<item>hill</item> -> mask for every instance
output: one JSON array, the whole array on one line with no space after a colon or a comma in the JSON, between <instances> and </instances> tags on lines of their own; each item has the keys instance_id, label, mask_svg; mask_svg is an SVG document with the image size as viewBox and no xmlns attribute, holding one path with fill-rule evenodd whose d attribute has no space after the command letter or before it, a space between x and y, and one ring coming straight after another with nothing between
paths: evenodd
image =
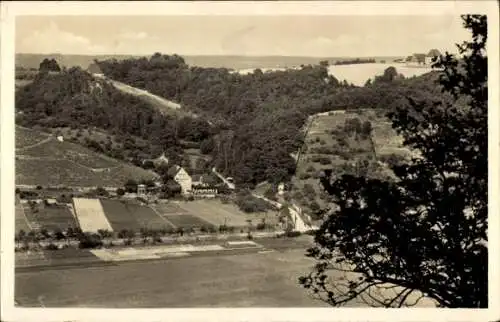
<instances>
[{"instance_id":1,"label":"hill","mask_svg":"<svg viewBox=\"0 0 500 322\"><path fill-rule=\"evenodd\" d=\"M398 162L413 156L411 151L402 145L402 139L393 129L383 110L340 110L315 115L311 118L304 145L302 146L298 161L296 174L292 180L291 199L302 207L314 217L321 216L321 210L330 207L328 194L324 193L319 181L325 170L333 170L333 175L351 174L362 175L368 177L390 180L394 177L387 164L393 162Z\"/></svg>"},{"instance_id":2,"label":"hill","mask_svg":"<svg viewBox=\"0 0 500 322\"><path fill-rule=\"evenodd\" d=\"M16 124L29 128L39 127L47 132L64 133L94 151L138 165L142 165L142 160L156 158L164 152L173 163L180 163L185 158L183 151L187 141L191 144L190 148L199 148L201 142L211 136L211 128L208 122L191 116L187 113L167 113L151 103L139 96L118 90L110 81L94 77L79 68L72 68L53 75L36 75L31 83L16 90Z\"/></svg>"},{"instance_id":3,"label":"hill","mask_svg":"<svg viewBox=\"0 0 500 322\"><path fill-rule=\"evenodd\" d=\"M304 141L302 129L309 116L321 112L345 109L380 109L389 110L400 104L408 94L418 99L436 97L436 89L430 76L424 76L413 79L382 79L369 86L359 87L340 82L329 74L326 64L303 66L297 69L269 72L256 71L245 75L234 73L225 68L205 68L189 66L182 56L156 54L149 58L111 59L96 62L109 81L94 78L80 69L74 68L60 74L38 78L18 91L15 102L23 115L18 115L18 123L30 127L37 125L47 128L71 128L94 127L122 137L125 142L130 138L138 138L147 142L146 146L135 145L126 155L116 150L113 155L140 164L140 159L154 159L166 150L168 158L184 165L194 160L187 156L186 150L197 149L196 154L208 156L209 162L227 176L233 177L237 183L251 186L266 180L272 183L290 180L296 170L296 163L291 154L297 151ZM144 91L170 101L180 102L181 110L196 114L200 117L185 116L181 117L164 113L152 102L139 98ZM119 82L132 87L134 95L117 90L111 82ZM111 150L104 144L95 141L87 146L106 152Z\"/></svg>"},{"instance_id":4,"label":"hill","mask_svg":"<svg viewBox=\"0 0 500 322\"><path fill-rule=\"evenodd\" d=\"M154 178L157 174L94 152L77 144L69 142L60 142L53 136L33 130L20 127L16 127L16 185L23 185L94 187L101 186L120 187L129 179L141 180Z\"/></svg>"},{"instance_id":5,"label":"hill","mask_svg":"<svg viewBox=\"0 0 500 322\"><path fill-rule=\"evenodd\" d=\"M348 57L304 57L282 56L260 56L210 55L183 55L186 61L189 65L207 68L226 68L238 70L243 69L268 68L279 67L291 67L310 64L314 65L324 60L334 63L341 60L352 59ZM16 53L16 66L21 66L27 68L38 68L40 63L46 58L54 59L62 66L71 67L78 66L82 68L87 68L95 59L102 60L114 59L121 60L132 58L142 58L138 55L79 55L57 54L38 54ZM391 62L400 57L364 57L367 59L374 59L378 62L382 61Z\"/></svg>"}]
</instances>

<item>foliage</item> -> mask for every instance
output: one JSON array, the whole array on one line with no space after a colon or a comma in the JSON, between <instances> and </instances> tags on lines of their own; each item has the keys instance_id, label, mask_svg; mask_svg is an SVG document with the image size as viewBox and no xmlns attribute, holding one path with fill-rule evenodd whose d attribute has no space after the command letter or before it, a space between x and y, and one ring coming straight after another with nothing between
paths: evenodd
<instances>
[{"instance_id":1,"label":"foliage","mask_svg":"<svg viewBox=\"0 0 500 322\"><path fill-rule=\"evenodd\" d=\"M93 234L87 233L80 236L79 241L79 248L83 249L94 248L98 248L102 246L103 244L101 237L97 234Z\"/></svg>"},{"instance_id":2,"label":"foliage","mask_svg":"<svg viewBox=\"0 0 500 322\"><path fill-rule=\"evenodd\" d=\"M40 63L39 67L39 71L42 72L59 72L62 70L61 69L59 65L55 59L50 59L46 58Z\"/></svg>"},{"instance_id":3,"label":"foliage","mask_svg":"<svg viewBox=\"0 0 500 322\"><path fill-rule=\"evenodd\" d=\"M105 153L112 157L132 161L137 165L142 166L142 158L155 158L163 151L170 157L174 158L182 153L180 140L201 141L210 137L212 129L206 121L185 116L181 118L171 115L164 115L148 103L135 96L120 92L109 83L99 79L94 79L89 73L75 67L57 74L40 74L36 76L33 82L16 91L16 110L24 112L16 117L16 124L28 127L57 128L66 127L78 129L95 128L115 133L115 137L120 141L120 145L110 145L106 142L98 142L91 138L84 138L81 142L96 152ZM147 144L140 144L141 140L147 140Z\"/></svg>"},{"instance_id":4,"label":"foliage","mask_svg":"<svg viewBox=\"0 0 500 322\"><path fill-rule=\"evenodd\" d=\"M239 207L239 209L246 213L263 212L267 211L270 207L268 203L261 199L254 196L247 192L242 192L237 195L235 200L235 204Z\"/></svg>"},{"instance_id":5,"label":"foliage","mask_svg":"<svg viewBox=\"0 0 500 322\"><path fill-rule=\"evenodd\" d=\"M488 149L487 124L487 60L485 49L487 34L486 16L463 15L464 26L472 32L472 40L458 46L462 57L455 57L449 54L440 57L433 67L443 68L438 86L454 99L435 98L419 100L409 97L406 104L401 105L390 114L394 127L404 138L404 144L420 151L422 157L413 159L406 164L392 167L399 180L393 182L346 175L332 182L327 177L321 182L337 204L338 210L324 222L315 237L316 244L307 254L318 262L311 274L301 277L300 282L320 299L332 305L342 305L357 297L362 298L370 297L372 305L391 306L402 306L411 293L418 290L423 295L435 300L441 307L469 308L488 307L488 262L487 235L488 183L487 158ZM344 289L327 282L327 277L333 269L352 272ZM374 298L370 290L377 287L391 287L387 284L401 287L392 298Z\"/></svg>"}]
</instances>

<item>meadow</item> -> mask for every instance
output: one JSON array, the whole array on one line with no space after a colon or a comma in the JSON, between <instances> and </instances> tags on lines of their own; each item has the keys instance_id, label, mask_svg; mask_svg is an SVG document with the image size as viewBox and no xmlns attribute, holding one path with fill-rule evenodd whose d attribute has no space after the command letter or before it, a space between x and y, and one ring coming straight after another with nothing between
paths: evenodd
<instances>
[{"instance_id":1,"label":"meadow","mask_svg":"<svg viewBox=\"0 0 500 322\"><path fill-rule=\"evenodd\" d=\"M135 308L202 307L247 307L251 306L266 307L290 307L323 306L320 302L313 301L297 283L298 276L310 268L311 262L303 256L303 249L294 252L278 253L193 257L151 262L134 262L102 267L61 270L50 270L38 272L20 272L16 274L15 299L24 306L40 306L40 298L46 307L107 307L122 308L131 307Z\"/></svg>"},{"instance_id":2,"label":"meadow","mask_svg":"<svg viewBox=\"0 0 500 322\"><path fill-rule=\"evenodd\" d=\"M106 308L170 308L193 307L328 307L325 303L313 299L298 283L298 277L309 272L314 262L304 256L305 245L294 249L280 249L278 244L278 250L260 253L232 254L209 256L195 256L164 260L121 263L116 265L58 270L31 271L17 272L15 278L15 299L21 305L27 307L73 307ZM357 298L347 303L345 307L368 307L364 300ZM331 278L338 281L345 280L347 273L333 271ZM427 299L418 304L422 307L433 307L433 303ZM407 299L409 304L415 300L416 294Z\"/></svg>"},{"instance_id":3,"label":"meadow","mask_svg":"<svg viewBox=\"0 0 500 322\"><path fill-rule=\"evenodd\" d=\"M264 221L269 224L274 225L277 223L277 212L272 211L257 213L246 213L240 210L236 205L229 203L223 203L219 200L214 199L210 200L197 200L190 202L183 202L179 203L180 207L188 211L192 214L201 218L217 226L224 225L236 227L248 227L248 219L254 225Z\"/></svg>"}]
</instances>

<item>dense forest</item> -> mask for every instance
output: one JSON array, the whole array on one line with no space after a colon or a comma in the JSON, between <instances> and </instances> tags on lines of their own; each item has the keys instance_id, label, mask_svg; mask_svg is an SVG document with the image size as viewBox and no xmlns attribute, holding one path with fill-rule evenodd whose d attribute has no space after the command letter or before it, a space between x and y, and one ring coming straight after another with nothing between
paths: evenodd
<instances>
[{"instance_id":1,"label":"dense forest","mask_svg":"<svg viewBox=\"0 0 500 322\"><path fill-rule=\"evenodd\" d=\"M138 98L121 92L108 83L96 80L87 72L75 67L55 75L40 73L34 77L33 82L18 90L16 94L16 123L25 127L89 129L94 128L101 129L119 138L123 145L121 150L111 150L107 148L107 143L88 141L87 145L94 150L107 153L114 157L140 164L142 158L156 158L163 152L174 158L179 157L182 153L180 140L185 140L199 142L209 137L211 130L207 122L197 119L170 117L162 114ZM139 146L135 144L136 139L148 140L148 144ZM123 153L127 149L127 154Z\"/></svg>"},{"instance_id":2,"label":"dense forest","mask_svg":"<svg viewBox=\"0 0 500 322\"><path fill-rule=\"evenodd\" d=\"M346 65L359 64L370 63L374 63L376 62L375 59L367 59L355 58L357 59L346 60L336 61L334 65Z\"/></svg>"},{"instance_id":3,"label":"dense forest","mask_svg":"<svg viewBox=\"0 0 500 322\"><path fill-rule=\"evenodd\" d=\"M95 61L106 76L182 104L182 108L200 115L200 119L182 118L162 115L146 103L137 98L119 92L106 82L93 80L91 75L77 68L72 68L57 75L38 75L33 83L20 90L16 96L17 110L23 112L18 118L18 123L25 126L59 127L66 126L72 127L93 126L127 137L131 136L146 139L151 145L143 149L141 156L155 157L165 150L171 155L182 154L181 141L192 141L198 143L202 153L210 155L214 166L227 175L235 178L236 182L252 185L264 180L275 182L289 179L295 172L295 160L290 156L302 145L303 137L302 129L309 115L338 109L357 108L370 108L387 110L404 103L407 97L423 98L435 95L440 92L433 82L438 77L431 73L421 77L405 79L392 70L363 87L357 87L340 82L327 72L327 64L309 65L283 71L263 72L257 68L252 74L241 75L224 68L205 68L188 66L181 56L156 54L149 58Z\"/></svg>"}]
</instances>

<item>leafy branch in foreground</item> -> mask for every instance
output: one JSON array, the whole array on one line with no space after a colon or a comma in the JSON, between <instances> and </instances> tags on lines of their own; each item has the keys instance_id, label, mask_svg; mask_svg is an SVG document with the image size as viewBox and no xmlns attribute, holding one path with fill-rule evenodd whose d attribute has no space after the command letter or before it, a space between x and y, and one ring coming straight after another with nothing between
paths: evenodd
<instances>
[{"instance_id":1,"label":"leafy branch in foreground","mask_svg":"<svg viewBox=\"0 0 500 322\"><path fill-rule=\"evenodd\" d=\"M323 187L335 200L338 210L327 219L317 232L314 246L306 254L317 262L312 272L298 281L317 298L335 306L343 305L354 300L362 300L373 306L396 307L416 305L423 296L432 299L441 307L487 307L488 260L487 237L487 150L487 58L485 50L487 35L486 16L468 15L463 17L464 27L472 32L472 40L457 46L461 57L446 54L438 58L433 66L442 70L439 85L450 97L439 101L419 101L408 97L408 104L389 113L394 128L404 137L404 144L419 152L420 156L403 165L391 166L398 180L390 182L346 175L336 179L327 174L322 180Z\"/></svg>"}]
</instances>

